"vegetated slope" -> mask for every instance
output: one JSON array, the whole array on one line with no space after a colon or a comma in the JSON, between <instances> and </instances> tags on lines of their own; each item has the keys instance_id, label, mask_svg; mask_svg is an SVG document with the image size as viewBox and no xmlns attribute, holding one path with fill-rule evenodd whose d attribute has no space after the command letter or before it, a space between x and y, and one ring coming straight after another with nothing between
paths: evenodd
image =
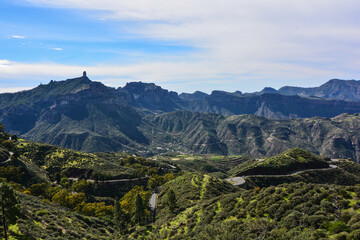
<instances>
[{"instance_id":1,"label":"vegetated slope","mask_svg":"<svg viewBox=\"0 0 360 240\"><path fill-rule=\"evenodd\" d=\"M333 184L347 186L352 186L360 184L360 176L351 173L341 168L325 168L321 169L312 169L300 171L293 174L287 175L257 175L244 177L246 184L244 187L247 188L262 187L260 188L287 183L295 183L302 182L306 183L327 184Z\"/></svg>"},{"instance_id":2,"label":"vegetated slope","mask_svg":"<svg viewBox=\"0 0 360 240\"><path fill-rule=\"evenodd\" d=\"M1 95L1 101L0 118L7 129L14 133L21 135L27 139L85 151L112 151L125 150L137 145L139 143L146 144L147 140L137 128L141 121L141 117L135 109L129 106L128 95L120 92L96 82L92 82L86 77L72 79L60 82L52 82L47 85L42 85L30 91L26 91L11 95ZM5 105L5 100L9 101Z\"/></svg>"},{"instance_id":3,"label":"vegetated slope","mask_svg":"<svg viewBox=\"0 0 360 240\"><path fill-rule=\"evenodd\" d=\"M194 174L186 173L169 182L162 186L161 190L158 196L157 208L156 212L157 218L157 222L167 223L173 218L172 214L168 212L167 203L167 193L172 189L176 193L177 199L177 212L181 212L188 213L198 203L229 193L238 191L238 188L233 186L229 183L225 181L209 175L205 174Z\"/></svg>"},{"instance_id":4,"label":"vegetated slope","mask_svg":"<svg viewBox=\"0 0 360 240\"><path fill-rule=\"evenodd\" d=\"M217 239L292 239L301 238L305 239L336 238L358 239L360 235L360 186L353 183L347 187L337 185L296 183L246 190L232 185L228 182L207 174L182 172L174 180L173 167L169 163L136 157L122 153L83 153L48 145L18 140L4 132L0 131L0 146L6 151L13 151L10 161L0 163L0 181L6 181L20 191L21 213L16 224L10 226L10 235L19 239L110 239ZM146 176L145 182L138 181L135 185L148 186L151 181L147 181L147 175L162 187L158 195L155 222L131 223L125 223L126 229L121 235L112 217L114 209L112 205L114 196L123 196L124 192L150 195L151 193L140 187L134 187L132 182L122 182L123 189L114 195L115 185L111 185L110 191L100 199L96 192L103 191L107 183L100 181L118 176L124 171L130 174L135 173L137 177ZM303 162L321 160L308 153L296 149L287 153L290 161ZM358 176L359 164L342 160L333 160L338 168L352 176ZM92 172L105 173L98 181L88 183L85 179L72 182L67 177L95 178ZM30 172L34 173L37 168L41 176L29 183L23 183L22 177L28 178ZM306 176L323 183L326 178L319 173ZM169 192L175 192L173 212L169 207ZM123 208L132 204L130 197L119 202ZM338 184L345 185L349 184L339 181ZM131 219L131 214L123 219ZM311 159L306 161L302 158Z\"/></svg>"},{"instance_id":5,"label":"vegetated slope","mask_svg":"<svg viewBox=\"0 0 360 240\"><path fill-rule=\"evenodd\" d=\"M356 239L360 237L359 213L360 201L360 192L359 185L346 187L334 185L318 184L292 183L260 189L243 190L214 197L188 205L185 209L181 207L173 214L166 210L163 205L166 200L166 195L160 196L155 229L150 232L142 232L135 239L144 236L154 239L283 239ZM188 188L181 188L187 191L192 188L187 181L175 180L167 184L175 188L179 184L187 184ZM186 192L176 192L179 204L182 205L182 196Z\"/></svg>"},{"instance_id":6,"label":"vegetated slope","mask_svg":"<svg viewBox=\"0 0 360 240\"><path fill-rule=\"evenodd\" d=\"M344 159L332 159L319 157L311 153L301 149L295 148L273 157L262 159L254 159L241 163L237 166L229 171L228 173L234 176L242 176L242 178L246 183L241 186L245 188L266 187L273 185L277 185L285 183L294 183L299 182L323 184L335 184L349 186L360 184L360 164Z\"/></svg>"},{"instance_id":7,"label":"vegetated slope","mask_svg":"<svg viewBox=\"0 0 360 240\"><path fill-rule=\"evenodd\" d=\"M114 197L123 195L137 185L141 185L146 186L150 176L154 174L161 175L172 172L177 171L166 163L133 156L127 153L86 153L58 147L50 145L20 140L13 150L19 155L18 160L23 165L25 164L24 168L33 169L31 172L36 176L32 178L39 180L31 183L43 182L47 178L46 182L55 181L59 182L63 176L72 179L89 179L93 182L99 181L97 188L93 195L105 197ZM111 181L115 181L124 179L116 184L111 184ZM41 173L43 176L39 176Z\"/></svg>"},{"instance_id":8,"label":"vegetated slope","mask_svg":"<svg viewBox=\"0 0 360 240\"><path fill-rule=\"evenodd\" d=\"M319 155L328 156L334 158L350 158L356 161L360 161L359 149L360 150L358 131L360 131L360 118L358 114L351 115L345 114L330 119L324 118L297 119L295 120L270 120L265 118L249 115L245 115L224 117L220 115L205 113L179 112L156 115L154 121L159 128L154 131L154 136L152 144L166 148L169 150L173 149L201 153L213 153L241 155L254 157L273 156L292 148L298 147ZM162 136L162 140L168 136L169 141L164 145L157 136Z\"/></svg>"},{"instance_id":9,"label":"vegetated slope","mask_svg":"<svg viewBox=\"0 0 360 240\"><path fill-rule=\"evenodd\" d=\"M351 101L360 101L360 81L352 80L345 80L333 79L318 87L308 88L294 87L286 86L281 88L276 92L281 94L288 95L298 95L307 97L308 96L314 96L322 98L337 99Z\"/></svg>"},{"instance_id":10,"label":"vegetated slope","mask_svg":"<svg viewBox=\"0 0 360 240\"><path fill-rule=\"evenodd\" d=\"M311 153L306 151L299 148L294 148L273 157L268 158L264 159L257 159L250 162L252 163L246 162L237 166L235 172L236 176L262 175L283 175L288 174L299 171L309 169L314 169L329 168L329 164L323 159Z\"/></svg>"},{"instance_id":11,"label":"vegetated slope","mask_svg":"<svg viewBox=\"0 0 360 240\"><path fill-rule=\"evenodd\" d=\"M118 239L121 235L113 217L114 211L114 199L123 197L120 204L126 213L122 213L122 220L126 231L130 232L139 226L130 218L134 208L136 194L141 194L145 211L142 224L148 220L148 204L152 189L174 178L179 169L160 162L138 157L125 153L84 153L49 145L25 141L3 131L2 125L0 123L0 150L9 155L9 159L0 163L0 183L14 187L20 200L19 205L20 214L16 215L16 224L8 226L10 239Z\"/></svg>"},{"instance_id":12,"label":"vegetated slope","mask_svg":"<svg viewBox=\"0 0 360 240\"><path fill-rule=\"evenodd\" d=\"M157 155L151 158L158 161L162 161L178 167L184 170L191 172L197 172L204 173L221 178L226 178L230 176L229 172L241 163L246 162L251 160L251 158L243 156L233 155L225 156L227 155L201 154L195 154L181 155L174 153L164 153L166 154Z\"/></svg>"},{"instance_id":13,"label":"vegetated slope","mask_svg":"<svg viewBox=\"0 0 360 240\"><path fill-rule=\"evenodd\" d=\"M65 208L61 208L42 202L39 198L22 193L18 193L21 204L23 206L21 219L20 217L16 224L9 227L11 235L17 239L88 239L96 240L105 239L113 239L116 231L116 229L114 225L102 219L94 217L90 217L70 211Z\"/></svg>"},{"instance_id":14,"label":"vegetated slope","mask_svg":"<svg viewBox=\"0 0 360 240\"><path fill-rule=\"evenodd\" d=\"M49 175L59 174L61 173L65 174L69 177L77 178L81 176L84 176L88 178L94 178L94 176L110 179L115 177L122 178L133 178L137 177L139 173L134 169L124 166L120 160L129 157L130 155L123 153L95 153L97 154L89 153L85 153L78 151L62 148L56 146L21 140L16 146L15 151L18 152L20 159L30 161L42 169L46 170Z\"/></svg>"},{"instance_id":15,"label":"vegetated slope","mask_svg":"<svg viewBox=\"0 0 360 240\"><path fill-rule=\"evenodd\" d=\"M0 148L0 162L3 162L9 159L10 155L9 153L5 148L1 147Z\"/></svg>"},{"instance_id":16,"label":"vegetated slope","mask_svg":"<svg viewBox=\"0 0 360 240\"><path fill-rule=\"evenodd\" d=\"M9 141L10 135L2 131L2 126L0 123L0 150L6 160L0 161L0 179L6 179L22 185L19 189L29 188L34 184L45 184L49 189L53 183L61 183L62 177L66 179L66 187L71 186L71 181L75 181L83 179L90 179L90 184L86 188L89 199L93 199L97 197L109 197L113 198L122 196L136 186L147 186L148 181L156 181L164 182L163 175L179 172L178 168L170 166L166 163L161 162L134 156L128 153L86 153L59 147L51 145L32 142L20 139L13 135ZM45 195L43 189L39 195ZM152 175L156 175L156 179L154 180ZM50 199L54 196L48 195ZM166 179L170 179L168 175Z\"/></svg>"}]
</instances>

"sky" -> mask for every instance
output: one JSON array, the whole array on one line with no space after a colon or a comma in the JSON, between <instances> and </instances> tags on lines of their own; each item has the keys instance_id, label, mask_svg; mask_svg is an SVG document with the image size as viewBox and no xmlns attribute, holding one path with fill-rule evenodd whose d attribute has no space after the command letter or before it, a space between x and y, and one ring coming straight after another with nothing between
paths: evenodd
<instances>
[{"instance_id":1,"label":"sky","mask_svg":"<svg viewBox=\"0 0 360 240\"><path fill-rule=\"evenodd\" d=\"M360 53L360 1L356 0L177 0L9 0L0 0L0 92L11 92L29 89L53 80L63 80L80 76L85 69L90 79L112 87L121 87L132 81L152 82L167 89L179 92L193 92L197 90L209 93L213 90L252 92L260 90L265 87L279 88L286 85L306 87L318 86L333 78L346 79L359 79Z\"/></svg>"}]
</instances>

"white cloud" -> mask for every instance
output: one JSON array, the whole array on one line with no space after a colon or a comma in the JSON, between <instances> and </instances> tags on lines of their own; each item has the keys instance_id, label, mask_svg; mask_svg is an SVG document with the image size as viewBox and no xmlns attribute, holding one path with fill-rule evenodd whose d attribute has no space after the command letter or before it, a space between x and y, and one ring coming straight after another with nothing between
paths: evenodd
<instances>
[{"instance_id":1,"label":"white cloud","mask_svg":"<svg viewBox=\"0 0 360 240\"><path fill-rule=\"evenodd\" d=\"M17 92L31 89L32 88L20 87L16 87L4 88L0 87L0 93L13 93Z\"/></svg>"},{"instance_id":2,"label":"white cloud","mask_svg":"<svg viewBox=\"0 0 360 240\"><path fill-rule=\"evenodd\" d=\"M0 59L0 67L4 67L9 66L11 62L8 60L4 59Z\"/></svg>"},{"instance_id":3,"label":"white cloud","mask_svg":"<svg viewBox=\"0 0 360 240\"><path fill-rule=\"evenodd\" d=\"M24 36L15 35L11 36L12 38L23 39L26 37Z\"/></svg>"},{"instance_id":4,"label":"white cloud","mask_svg":"<svg viewBox=\"0 0 360 240\"><path fill-rule=\"evenodd\" d=\"M64 50L61 48L52 48L52 50L60 51Z\"/></svg>"},{"instance_id":5,"label":"white cloud","mask_svg":"<svg viewBox=\"0 0 360 240\"><path fill-rule=\"evenodd\" d=\"M241 90L239 82L253 81L248 86L258 83L257 90L266 84L275 87L287 84L298 85L314 85L321 81L336 77L345 78L357 78L353 75L358 72L358 67L355 63L360 59L358 44L360 40L360 27L359 22L360 2L356 0L253 0L133 0L129 1L97 0L56 0L27 0L39 6L59 8L74 8L82 10L91 10L90 14L96 18L120 21L133 21L137 23L135 28L132 24L126 30L139 38L148 38L158 40L173 41L203 49L203 51L190 55L181 62L168 61L160 62L148 62L125 66L104 67L100 66L93 67L98 76L107 76L106 71L113 73L109 78L126 76L130 79L145 79L149 81L162 81L168 84L176 84L179 80L188 81L205 81L217 79L223 82L226 78L236 88ZM93 10L101 11L99 15L93 14ZM256 90L249 86L249 90Z\"/></svg>"}]
</instances>

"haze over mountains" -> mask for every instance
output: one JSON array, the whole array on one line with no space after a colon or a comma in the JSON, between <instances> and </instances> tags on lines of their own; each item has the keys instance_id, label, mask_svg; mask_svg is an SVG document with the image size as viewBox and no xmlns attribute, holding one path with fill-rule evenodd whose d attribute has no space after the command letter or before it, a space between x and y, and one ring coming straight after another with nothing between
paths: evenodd
<instances>
[{"instance_id":1,"label":"haze over mountains","mask_svg":"<svg viewBox=\"0 0 360 240\"><path fill-rule=\"evenodd\" d=\"M10 94L0 94L0 120L9 132L18 134L27 139L90 152L103 151L139 151L147 154L168 151L227 154L243 154L257 157L274 155L293 147L300 147L318 154L355 159L360 162L360 140L358 135L360 118L356 113L360 112L360 81L331 80L317 88L284 87L278 90L266 88L261 92L244 94L239 91L234 92L214 91L209 95L198 91L192 94L181 94L163 89L152 83L133 82L117 89L108 87L98 82L94 82L85 76L58 82L52 81L48 84L39 86L31 90ZM252 115L234 116L242 114Z\"/></svg>"}]
</instances>

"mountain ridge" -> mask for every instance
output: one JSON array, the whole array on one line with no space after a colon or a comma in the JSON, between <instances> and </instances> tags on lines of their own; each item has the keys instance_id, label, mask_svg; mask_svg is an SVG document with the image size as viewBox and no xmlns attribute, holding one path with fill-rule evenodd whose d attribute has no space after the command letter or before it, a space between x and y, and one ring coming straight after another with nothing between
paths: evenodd
<instances>
[{"instance_id":1,"label":"mountain ridge","mask_svg":"<svg viewBox=\"0 0 360 240\"><path fill-rule=\"evenodd\" d=\"M359 117L356 113L360 111L360 102L354 102L338 100L331 100L314 97L287 96L276 93L269 93L248 95L237 92L214 91L209 95L197 91L195 99L189 99L189 95L180 95L162 88L152 83L128 83L125 87L116 89L91 80L84 75L83 77L41 85L34 89L12 94L0 94L0 120L10 132L30 140L53 144L65 147L89 152L104 151L127 151L154 154L166 151L175 151L195 153L242 154L255 157L274 155L293 147L300 147L318 154L328 154L329 156L350 158L360 161L359 148L356 134ZM340 115L348 111L354 115Z\"/></svg>"},{"instance_id":2,"label":"mountain ridge","mask_svg":"<svg viewBox=\"0 0 360 240\"><path fill-rule=\"evenodd\" d=\"M351 101L360 101L360 80L348 80L332 79L318 87L309 88L305 88L285 86L276 91L281 94L288 95L312 96L324 98L344 100Z\"/></svg>"}]
</instances>

